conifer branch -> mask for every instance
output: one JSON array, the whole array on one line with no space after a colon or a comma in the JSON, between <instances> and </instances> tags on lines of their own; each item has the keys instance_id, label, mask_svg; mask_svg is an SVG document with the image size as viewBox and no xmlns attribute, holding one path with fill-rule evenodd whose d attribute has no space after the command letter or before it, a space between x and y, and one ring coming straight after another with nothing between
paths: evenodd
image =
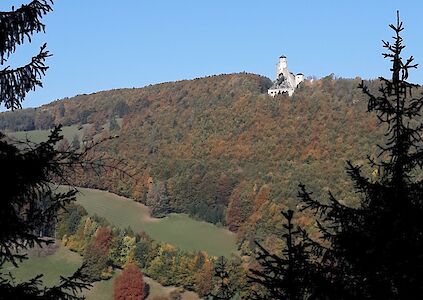
<instances>
[{"instance_id":1,"label":"conifer branch","mask_svg":"<svg viewBox=\"0 0 423 300\"><path fill-rule=\"evenodd\" d=\"M23 5L15 11L13 7L11 12L0 12L0 64L2 65L7 57L16 50L16 46L22 44L26 38L31 42L31 36L32 34L45 31L45 26L41 21L42 17L53 10L52 9L53 0L35 0L26 5Z\"/></svg>"},{"instance_id":2,"label":"conifer branch","mask_svg":"<svg viewBox=\"0 0 423 300\"><path fill-rule=\"evenodd\" d=\"M83 270L87 266L83 265L69 277L60 276L60 284L56 286L46 289L44 295L45 299L79 300L82 298L80 295L83 290L88 289L92 286L91 281L88 275L84 274Z\"/></svg>"},{"instance_id":3,"label":"conifer branch","mask_svg":"<svg viewBox=\"0 0 423 300\"><path fill-rule=\"evenodd\" d=\"M25 99L27 93L37 87L42 87L41 79L45 74L48 68L45 64L45 61L47 57L51 56L46 49L46 43L41 48L39 54L32 58L31 62L24 66L16 69L10 69L7 67L0 72L0 104L4 102L5 108L14 110L22 108L21 102Z\"/></svg>"}]
</instances>

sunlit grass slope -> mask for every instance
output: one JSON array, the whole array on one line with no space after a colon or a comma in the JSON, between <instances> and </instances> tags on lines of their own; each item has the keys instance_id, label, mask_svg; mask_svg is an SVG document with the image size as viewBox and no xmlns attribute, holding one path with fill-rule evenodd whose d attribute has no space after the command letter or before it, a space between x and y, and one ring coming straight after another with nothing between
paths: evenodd
<instances>
[{"instance_id":1,"label":"sunlit grass slope","mask_svg":"<svg viewBox=\"0 0 423 300\"><path fill-rule=\"evenodd\" d=\"M49 130L31 130L33 131L28 131L8 132L7 134L16 139L21 141L25 141L27 139L32 142L37 143L42 142L47 140L49 135L51 131ZM62 135L69 140L69 143L73 138L76 134L81 142L84 130L84 127L89 126L89 125L80 126L76 125L66 126L62 127Z\"/></svg>"},{"instance_id":2,"label":"sunlit grass slope","mask_svg":"<svg viewBox=\"0 0 423 300\"><path fill-rule=\"evenodd\" d=\"M22 141L28 140L34 143L39 143L47 140L52 130L32 130L30 131L24 131L6 132L9 136L17 140ZM84 135L84 131L88 130L93 124L83 124L85 125L80 125L62 126L62 132L63 136L70 142L72 141L75 135L76 135L81 143ZM119 126L121 126L123 119L118 117L116 120ZM110 127L109 126L109 122L107 122L101 127L106 128Z\"/></svg>"},{"instance_id":3,"label":"sunlit grass slope","mask_svg":"<svg viewBox=\"0 0 423 300\"><path fill-rule=\"evenodd\" d=\"M6 272L10 271L15 278L17 282L27 281L39 274L43 274L43 285L50 287L59 283L60 276L68 276L73 274L82 263L82 257L78 254L66 248L61 246L57 250L54 254L38 257L32 253L27 260L18 266L18 269L9 264L2 272ZM95 282L90 290L85 290L84 294L87 300L113 300L113 283L118 272L111 279ZM147 299L152 299L156 296L161 296L168 297L170 292L176 287L165 287L150 278L143 279L150 285L150 293ZM191 300L198 299L198 296L192 292L185 292L181 295L183 300Z\"/></svg>"},{"instance_id":4,"label":"sunlit grass slope","mask_svg":"<svg viewBox=\"0 0 423 300\"><path fill-rule=\"evenodd\" d=\"M82 263L82 259L80 255L71 251L64 247L59 247L54 254L39 257L33 254L29 254L29 259L20 264L18 268L16 268L12 265L7 265L4 271L10 271L18 282L27 281L39 274L43 274L42 281L45 286L53 286L58 284L61 276L67 276L72 275L75 271Z\"/></svg>"},{"instance_id":5,"label":"sunlit grass slope","mask_svg":"<svg viewBox=\"0 0 423 300\"><path fill-rule=\"evenodd\" d=\"M183 214L172 214L162 219L152 219L146 206L129 199L124 198L108 192L90 189L80 188L81 193L77 196L77 202L83 206L90 215L96 214L106 219L113 224L121 228L131 227L135 231L144 231L150 235L154 240L166 242L179 247L184 250L191 251L203 250L211 255L218 256L222 255L227 256L236 251L236 238L234 234L227 230L205 222L195 220Z\"/></svg>"}]
</instances>

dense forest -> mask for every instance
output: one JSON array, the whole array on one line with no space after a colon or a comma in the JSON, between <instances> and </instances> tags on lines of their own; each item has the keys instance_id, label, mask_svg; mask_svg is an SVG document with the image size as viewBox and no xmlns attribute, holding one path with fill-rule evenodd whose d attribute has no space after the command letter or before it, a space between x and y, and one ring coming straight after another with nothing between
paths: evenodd
<instances>
[{"instance_id":1,"label":"dense forest","mask_svg":"<svg viewBox=\"0 0 423 300\"><path fill-rule=\"evenodd\" d=\"M21 131L51 128L54 124L77 125L91 124L85 132L86 138L119 135L96 148L99 153L125 160L133 177L124 177L118 172L87 177L82 175L75 179L78 185L103 189L131 197L150 206L155 217L171 212L182 212L207 221L227 226L239 235L240 247L247 252L254 239L268 241L280 235L282 222L280 210L297 205L298 183L307 182L309 189L322 198L329 189L346 203L353 204L355 200L345 172L345 163L347 159L359 164L366 159L361 153L377 153L375 144L381 140L383 129L378 127L376 118L366 112L367 104L358 86L362 79L336 79L333 75L317 80L304 82L291 98L285 95L272 98L267 95L271 80L257 75L243 73L215 76L187 81L160 84L138 89L124 89L107 91L56 101L38 108L0 114L0 130ZM298 222L305 228L310 227L309 218L299 215ZM378 88L379 81L368 81L370 89ZM120 127L115 120L122 120Z\"/></svg>"}]
</instances>

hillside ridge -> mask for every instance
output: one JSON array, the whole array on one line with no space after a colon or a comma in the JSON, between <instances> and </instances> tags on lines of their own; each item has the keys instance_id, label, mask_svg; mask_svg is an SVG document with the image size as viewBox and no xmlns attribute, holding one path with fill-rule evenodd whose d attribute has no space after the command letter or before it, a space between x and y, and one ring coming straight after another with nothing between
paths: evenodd
<instances>
[{"instance_id":1,"label":"hillside ridge","mask_svg":"<svg viewBox=\"0 0 423 300\"><path fill-rule=\"evenodd\" d=\"M37 129L50 129L55 124L72 125L80 122L63 118L66 111L66 106L87 106L84 102L97 101L101 103L107 102L111 102L109 107L119 101L125 101L124 97L128 96L132 98L142 91L159 91L163 89L179 89L179 87L188 84L199 84L211 80L228 80L252 78L263 81L263 85L260 89L264 93L271 84L271 80L263 76L251 73L242 72L236 73L212 75L200 78L188 79L152 84L143 87L135 88L122 88L100 91L87 94L80 94L70 97L66 97L62 99L55 100L49 103L33 108L26 108L18 111L10 112L0 112L0 130L19 131L25 131ZM65 111L60 113L61 107L65 106ZM83 119L82 122L90 122ZM51 115L46 115L47 111ZM12 119L10 122L8 119Z\"/></svg>"},{"instance_id":2,"label":"hillside ridge","mask_svg":"<svg viewBox=\"0 0 423 300\"><path fill-rule=\"evenodd\" d=\"M77 97L52 104L46 110L19 111L12 114L0 114L0 129L19 130L47 129L57 122L67 126L79 126L81 134L85 139L118 134L120 139L109 141L97 149L99 153L125 160L137 175L133 180L123 179L115 171L99 176L82 176L75 182L81 186L109 190L147 204L155 216L162 216L172 212L183 213L210 222L227 226L238 234L241 247L255 238L276 238L281 230L280 210L297 204L298 183L305 181L317 197L325 198L329 189L347 203L354 203L356 196L349 193L350 187L344 168L347 159L360 163L366 159L361 153L376 153L375 142L382 140L382 129L377 126L376 118L367 112L367 104L357 87L361 79L336 79L331 76L302 84L291 97L282 95L272 98L266 94L272 81L260 75L242 73L207 77L200 79L161 84L139 89L115 90ZM377 89L378 81L368 81L370 88ZM307 217L301 220L307 228ZM66 136L70 143L73 136Z\"/></svg>"}]
</instances>

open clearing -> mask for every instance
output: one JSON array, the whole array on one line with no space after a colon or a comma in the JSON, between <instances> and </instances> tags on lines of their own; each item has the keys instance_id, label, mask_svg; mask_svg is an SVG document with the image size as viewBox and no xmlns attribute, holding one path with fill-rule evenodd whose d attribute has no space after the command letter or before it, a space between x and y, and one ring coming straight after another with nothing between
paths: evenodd
<instances>
[{"instance_id":1,"label":"open clearing","mask_svg":"<svg viewBox=\"0 0 423 300\"><path fill-rule=\"evenodd\" d=\"M202 250L214 256L227 256L236 251L236 238L234 234L224 228L220 228L212 224L195 220L184 214L173 214L161 219L154 219L150 217L149 209L145 206L132 200L108 192L91 189L79 188L80 192L77 197L77 203L82 204L90 215L97 215L103 217L113 224L121 228L131 227L135 231L144 231L150 235L154 240L168 243L179 247L184 250L191 251L197 251Z\"/></svg>"},{"instance_id":2,"label":"open clearing","mask_svg":"<svg viewBox=\"0 0 423 300\"><path fill-rule=\"evenodd\" d=\"M82 259L79 254L72 252L64 247L60 247L53 254L46 256L38 256L30 252L29 259L21 263L17 269L13 265L9 264L4 268L6 272L11 272L18 281L26 281L33 278L39 274L43 274L42 280L45 286L49 286L50 287L58 284L60 276L61 275L66 277L72 275L75 271L82 263Z\"/></svg>"},{"instance_id":3,"label":"open clearing","mask_svg":"<svg viewBox=\"0 0 423 300\"><path fill-rule=\"evenodd\" d=\"M11 272L18 282L26 281L34 277L38 274L44 274L43 279L44 285L50 287L59 283L60 275L65 276L72 275L75 271L82 263L82 256L69 250L61 245L54 254L39 257L33 254L29 255L29 259L24 262L16 268L10 264L2 271ZM113 300L113 281L118 271L112 279L96 282L90 290L83 292L87 300ZM175 287L165 287L148 277L144 277L144 281L150 286L150 293L146 300L151 299L157 296L169 296L169 293L176 289ZM199 299L196 293L185 291L182 295L182 300L194 300Z\"/></svg>"},{"instance_id":4,"label":"open clearing","mask_svg":"<svg viewBox=\"0 0 423 300\"><path fill-rule=\"evenodd\" d=\"M17 140L22 141L28 140L34 143L39 143L47 140L52 130L33 130L31 131L26 131L6 132L9 136ZM70 142L71 142L76 134L80 142L82 142L83 135L85 130L89 129L93 124L83 124L85 125L80 125L62 126L62 132L63 136ZM115 118L119 126L122 126L123 118ZM103 129L109 128L109 121L103 125ZM100 136L100 134L97 135Z\"/></svg>"},{"instance_id":5,"label":"open clearing","mask_svg":"<svg viewBox=\"0 0 423 300\"><path fill-rule=\"evenodd\" d=\"M7 134L16 139L22 141L28 140L35 143L39 143L47 140L50 134L51 130L34 130L32 131L25 131L11 132L7 132ZM81 143L84 130L88 126L87 124L78 129L79 125L65 126L62 127L62 132L63 136L71 142L74 136L77 135Z\"/></svg>"}]
</instances>

